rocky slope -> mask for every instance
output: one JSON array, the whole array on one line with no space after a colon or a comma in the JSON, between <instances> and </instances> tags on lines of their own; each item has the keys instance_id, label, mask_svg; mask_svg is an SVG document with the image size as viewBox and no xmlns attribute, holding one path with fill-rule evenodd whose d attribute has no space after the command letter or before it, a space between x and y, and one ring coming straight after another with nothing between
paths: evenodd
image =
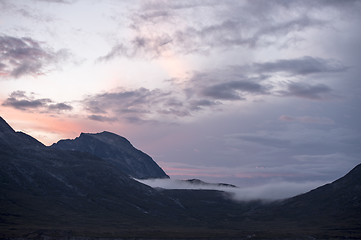
<instances>
[{"instance_id":1,"label":"rocky slope","mask_svg":"<svg viewBox=\"0 0 361 240\"><path fill-rule=\"evenodd\" d=\"M151 157L139 150L133 147L133 145L126 139L113 133L108 132L104 132L95 134L83 133L78 137L72 140L61 140L57 143L52 145L52 148L85 152L92 154L110 162L120 170L132 177L140 179L155 178L169 178L161 168L155 163Z\"/></svg>"}]
</instances>

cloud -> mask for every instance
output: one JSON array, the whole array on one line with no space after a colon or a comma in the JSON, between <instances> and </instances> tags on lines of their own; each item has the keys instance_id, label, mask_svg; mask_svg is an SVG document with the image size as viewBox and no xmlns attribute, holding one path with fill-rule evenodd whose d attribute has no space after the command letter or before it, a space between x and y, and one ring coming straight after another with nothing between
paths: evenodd
<instances>
[{"instance_id":1,"label":"cloud","mask_svg":"<svg viewBox=\"0 0 361 240\"><path fill-rule=\"evenodd\" d=\"M190 110L194 111L198 111L204 109L206 107L210 107L215 106L221 104L221 103L216 101L205 99L200 99L196 100L191 100L190 103Z\"/></svg>"},{"instance_id":2,"label":"cloud","mask_svg":"<svg viewBox=\"0 0 361 240\"><path fill-rule=\"evenodd\" d=\"M47 106L47 104L52 102L51 100L46 98L44 99L35 99L31 97L27 97L25 92L23 91L16 91L12 93L11 93L9 97L4 101L2 105L5 106L11 107L22 110L30 109L34 109L41 108Z\"/></svg>"},{"instance_id":3,"label":"cloud","mask_svg":"<svg viewBox=\"0 0 361 240\"><path fill-rule=\"evenodd\" d=\"M242 139L241 140L259 144L266 146L269 146L279 148L286 148L290 147L291 143L291 141L287 139L283 139L278 137L274 137L258 135L253 135L240 134L236 135L233 135L234 138Z\"/></svg>"},{"instance_id":4,"label":"cloud","mask_svg":"<svg viewBox=\"0 0 361 240\"><path fill-rule=\"evenodd\" d=\"M245 99L241 96L242 92L249 93L255 93L262 94L266 93L262 85L249 81L229 81L231 82L226 82L207 87L202 90L203 95L209 97L216 99L231 100L243 100Z\"/></svg>"},{"instance_id":5,"label":"cloud","mask_svg":"<svg viewBox=\"0 0 361 240\"><path fill-rule=\"evenodd\" d=\"M28 75L36 75L43 74L52 64L56 63L61 60L66 56L66 50L60 50L56 52L50 49L44 48L41 43L31 38L26 37L20 38L13 37L5 35L1 35L0 38L0 77L10 77L17 78Z\"/></svg>"},{"instance_id":6,"label":"cloud","mask_svg":"<svg viewBox=\"0 0 361 240\"><path fill-rule=\"evenodd\" d=\"M247 97L252 96L259 96L268 95L273 86L265 82L268 77L262 74L256 75L252 73L244 72L245 66L241 66L230 66L219 69L206 70L202 72L194 72L192 76L187 81L187 88L184 90L186 95L199 103L204 103L204 106L208 106L220 104L224 101L234 101L247 100Z\"/></svg>"},{"instance_id":7,"label":"cloud","mask_svg":"<svg viewBox=\"0 0 361 240\"><path fill-rule=\"evenodd\" d=\"M169 179L153 179L139 180L135 179L138 181L149 186L154 188L173 189L184 189L207 190L216 190L225 192L230 193L231 198L237 201L264 200L275 200L288 198L300 194L304 193L322 185L326 183L323 181L305 181L301 182L277 181L271 181L271 182L255 186L247 187L235 187L219 186L191 183L184 181Z\"/></svg>"},{"instance_id":8,"label":"cloud","mask_svg":"<svg viewBox=\"0 0 361 240\"><path fill-rule=\"evenodd\" d=\"M335 123L332 119L324 117L320 117L304 116L296 117L285 115L283 115L279 117L279 120L285 122L294 122L312 124L331 125L335 124Z\"/></svg>"},{"instance_id":9,"label":"cloud","mask_svg":"<svg viewBox=\"0 0 361 240\"><path fill-rule=\"evenodd\" d=\"M316 73L338 72L342 72L348 69L339 61L328 59L316 58L308 56L305 56L301 58L291 59L283 59L272 62L260 63L256 63L252 66L256 69L254 70L257 71L269 73L278 72L285 72L294 75L306 75Z\"/></svg>"},{"instance_id":10,"label":"cloud","mask_svg":"<svg viewBox=\"0 0 361 240\"><path fill-rule=\"evenodd\" d=\"M200 92L189 93L188 85L186 88L176 85L168 90L155 89L151 90L146 88L130 89L128 90L120 88L108 92L97 94L87 96L82 102L85 110L92 114L90 119L95 120L109 121L115 118L119 119L123 119L133 123L158 122L177 122L178 120L194 116L195 113L213 108L222 105L215 97L206 96ZM231 83L232 87L239 89L243 88L246 90L254 85L250 83ZM252 89L247 90L252 91Z\"/></svg>"},{"instance_id":11,"label":"cloud","mask_svg":"<svg viewBox=\"0 0 361 240\"><path fill-rule=\"evenodd\" d=\"M37 24L42 24L51 22L55 22L56 20L53 15L49 14L49 11L41 8L41 3L45 3L44 6L49 6L49 3L62 4L69 4L73 3L78 0L33 0L32 2L28 2L20 4L16 2L9 0L1 0L0 3L2 13L7 14L12 16L17 15L17 17L23 17L27 21L33 21ZM36 2L36 4L32 3Z\"/></svg>"},{"instance_id":12,"label":"cloud","mask_svg":"<svg viewBox=\"0 0 361 240\"><path fill-rule=\"evenodd\" d=\"M124 45L120 43L113 46L111 50L105 55L98 58L97 61L108 61L113 59L119 56L125 56L130 57L134 54L128 54L127 49Z\"/></svg>"},{"instance_id":13,"label":"cloud","mask_svg":"<svg viewBox=\"0 0 361 240\"><path fill-rule=\"evenodd\" d=\"M317 84L313 85L304 83L300 83L293 82L289 84L288 84L287 88L289 88L285 91L281 91L281 95L286 96L292 96L313 100L326 100L332 98L331 94L332 90L331 88L324 84Z\"/></svg>"},{"instance_id":14,"label":"cloud","mask_svg":"<svg viewBox=\"0 0 361 240\"><path fill-rule=\"evenodd\" d=\"M269 87L271 86L261 85L262 78L246 78L238 76L234 77L234 72L228 72L220 69L216 75L213 71L201 73L196 73L187 80L187 84L181 86L175 83L172 88L168 90L140 88L127 90L125 89L115 89L109 92L92 95L87 96L82 102L86 110L92 114L102 114L102 118L92 116L92 120L106 120L105 118L112 119L116 116L122 119L126 119L131 122L162 121L175 121L180 118L191 117L197 112L205 110L211 110L222 105L222 101L237 100L246 100L246 97L252 95L266 95Z\"/></svg>"},{"instance_id":15,"label":"cloud","mask_svg":"<svg viewBox=\"0 0 361 240\"><path fill-rule=\"evenodd\" d=\"M77 0L35 0L41 2L56 3L61 3L68 4L73 3Z\"/></svg>"},{"instance_id":16,"label":"cloud","mask_svg":"<svg viewBox=\"0 0 361 240\"><path fill-rule=\"evenodd\" d=\"M92 120L105 120L109 121L117 116L132 122L136 122L150 120L155 120L157 114L164 115L183 116L185 114L180 106L175 105L174 96L171 96L170 92L163 91L158 89L151 90L144 88L141 88L132 90L118 89L109 92L87 96L83 101L83 105L88 112L95 114L90 116ZM102 114L101 118L99 114Z\"/></svg>"},{"instance_id":17,"label":"cloud","mask_svg":"<svg viewBox=\"0 0 361 240\"><path fill-rule=\"evenodd\" d=\"M132 113L145 113L149 112L148 108L152 103L157 101L160 98L167 95L158 89L154 90L150 90L145 88L141 88L133 90L127 90L121 89L111 92L99 94L92 96L88 96L84 101L86 107L90 112L97 113L105 113L107 109L111 108L117 112L125 114Z\"/></svg>"},{"instance_id":18,"label":"cloud","mask_svg":"<svg viewBox=\"0 0 361 240\"><path fill-rule=\"evenodd\" d=\"M15 98L9 97L11 98L6 99L4 103L1 105L5 106L9 106L13 107L17 109L23 110L31 108L37 108L44 107L47 103L51 102L50 99L45 99L29 100L23 99L19 100Z\"/></svg>"},{"instance_id":19,"label":"cloud","mask_svg":"<svg viewBox=\"0 0 361 240\"><path fill-rule=\"evenodd\" d=\"M2 106L11 107L16 109L25 111L30 110L42 111L49 112L70 111L74 108L70 105L65 103L54 103L54 101L48 98L35 98L33 93L29 95L27 95L25 91L15 91L10 94L10 95L2 104Z\"/></svg>"},{"instance_id":20,"label":"cloud","mask_svg":"<svg viewBox=\"0 0 361 240\"><path fill-rule=\"evenodd\" d=\"M227 135L223 136L224 144L228 147L230 155L233 151L232 157L242 156L235 165L241 162L243 167L257 163L260 165L271 167L267 169L261 171L286 174L286 173L294 175L285 178L292 181L296 175L298 179L326 179L321 176L331 176L338 175L343 169L348 168L358 162L358 152L360 152L356 145L360 142L356 133L335 124L329 124L327 120L315 117L311 118L300 118L284 116L282 121L312 121L312 123L292 124L281 124L280 121L269 124L256 131L248 130L250 133L240 133ZM300 155L308 155L311 161L298 161ZM314 123L316 120L322 123ZM334 172L329 173L330 169Z\"/></svg>"},{"instance_id":21,"label":"cloud","mask_svg":"<svg viewBox=\"0 0 361 240\"><path fill-rule=\"evenodd\" d=\"M171 88L166 90L141 88L128 90L124 89L113 89L112 91L88 96L83 101L84 108L93 115L90 119L98 121L110 121L115 118L127 120L134 123L154 122L159 120L166 121L176 121L181 118L192 117L200 111L221 110L225 104L235 104L240 101L246 101L268 96L295 97L314 100L327 100L333 98L332 89L324 84L315 84L303 83L305 75L316 73L341 72L348 69L339 61L307 56L301 58L285 59L247 65L234 65L191 73L189 77L181 80L174 78L166 81L171 83ZM293 82L286 83L287 79L281 79L274 80L272 74L276 72L284 72L293 75ZM111 54L105 58L112 58Z\"/></svg>"},{"instance_id":22,"label":"cloud","mask_svg":"<svg viewBox=\"0 0 361 240\"><path fill-rule=\"evenodd\" d=\"M111 118L104 116L100 115L96 115L92 114L94 115L89 115L88 118L95 121L104 122L112 122L118 120L115 118Z\"/></svg>"},{"instance_id":23,"label":"cloud","mask_svg":"<svg viewBox=\"0 0 361 240\"><path fill-rule=\"evenodd\" d=\"M320 186L326 183L323 181L301 181L297 182L281 181L275 181L262 185L239 189L233 192L234 195L232 196L234 199L239 201L259 199L264 200L275 200L289 198L300 194L305 193Z\"/></svg>"},{"instance_id":24,"label":"cloud","mask_svg":"<svg viewBox=\"0 0 361 240\"><path fill-rule=\"evenodd\" d=\"M69 111L73 109L74 108L70 105L63 103L55 103L57 104L52 104L48 105L48 109L51 110Z\"/></svg>"},{"instance_id":25,"label":"cloud","mask_svg":"<svg viewBox=\"0 0 361 240\"><path fill-rule=\"evenodd\" d=\"M0 64L0 71L1 71L5 70L6 66L5 64L1 63Z\"/></svg>"},{"instance_id":26,"label":"cloud","mask_svg":"<svg viewBox=\"0 0 361 240\"><path fill-rule=\"evenodd\" d=\"M182 54L203 54L215 49L232 49L240 47L249 48L255 48L273 45L283 47L291 43L295 38L302 39L302 33L310 29L326 26L331 19L323 19L317 14L311 14L318 9L309 4L305 4L299 1L293 1L287 4L283 1L217 1L155 1L143 3L130 16L130 28L132 32L130 39L115 39L116 43L107 54L98 59L103 60L108 60L118 57L144 57L157 58L171 53Z\"/></svg>"},{"instance_id":27,"label":"cloud","mask_svg":"<svg viewBox=\"0 0 361 240\"><path fill-rule=\"evenodd\" d=\"M249 155L246 151L250 146L242 142L239 146L242 155L237 155L238 165L230 166L225 159L227 156L223 155L221 166L210 166L208 159L204 166L196 165L193 159L188 164L172 163L168 161L160 163L170 177L171 175L171 180L153 179L141 181L154 188L159 187L167 189L212 189L231 193L234 199L242 201L259 199L270 200L281 199L297 195L338 179L344 175L357 164L358 156L351 157L344 153L337 153L313 154L308 151L301 150L299 155L296 154L297 149L293 149L294 145L282 149L288 151L289 155L278 155L278 159L272 153L258 149L251 148L251 151L257 151L261 154L266 154L265 159L257 159L257 156ZM230 183L239 187L237 188L224 188L212 185L203 186L205 185L188 184L187 182L176 180L175 178L187 179L190 178L201 178L211 182L216 182ZM311 144L316 145L319 138ZM274 137L276 140L281 138Z\"/></svg>"},{"instance_id":28,"label":"cloud","mask_svg":"<svg viewBox=\"0 0 361 240\"><path fill-rule=\"evenodd\" d=\"M165 179L135 179L138 181L154 188L175 189L222 189L226 188L227 189L231 187L228 187L215 186L212 184L201 184L196 182L192 183L183 180Z\"/></svg>"},{"instance_id":29,"label":"cloud","mask_svg":"<svg viewBox=\"0 0 361 240\"><path fill-rule=\"evenodd\" d=\"M322 83L317 84L305 83L304 76L311 74L326 74L330 72L345 72L347 69L340 61L306 56L305 57L290 59L282 59L274 61L259 63L256 62L249 65L234 65L218 69L206 70L202 72L194 72L187 82L189 88L185 90L188 96L206 99L209 101L221 100L236 101L245 100L251 96L265 96L269 95L278 96L296 97L314 100L326 100L335 98L330 87ZM289 76L274 78L273 72L283 72L291 75L294 78L292 82L287 83ZM281 88L285 90L277 90Z\"/></svg>"},{"instance_id":30,"label":"cloud","mask_svg":"<svg viewBox=\"0 0 361 240\"><path fill-rule=\"evenodd\" d=\"M247 142L238 140L240 144L232 146L239 148L239 153L231 157L238 158L234 164L227 160L228 155L222 155L222 159L217 166L212 166L210 156L199 166L199 161L193 160L187 164L183 163L169 162L169 160L160 163L162 167L172 179L177 178L185 179L192 178L201 178L211 182L222 182L234 184L242 188L264 185L271 182L302 182L306 181L315 182L328 182L333 181L342 176L355 166L359 160L357 155L353 156L349 156L348 152L339 151L340 149L335 147L330 151L323 153L315 153L302 149L300 152L298 148L303 146L294 144L289 147L273 148L275 147L261 148L254 148L258 143L247 144ZM215 155L214 146L207 149L207 152L211 151L211 155ZM336 141L335 146L342 144L342 141ZM316 145L318 140L317 139L310 144ZM203 156L197 153L198 158ZM229 147L227 152L231 151ZM252 152L249 155L248 151ZM263 156L263 158L258 157Z\"/></svg>"},{"instance_id":31,"label":"cloud","mask_svg":"<svg viewBox=\"0 0 361 240\"><path fill-rule=\"evenodd\" d=\"M346 13L346 15L359 15L359 10L361 6L361 3L357 0L349 0L341 1L341 2L337 0L324 0L320 1L315 1L311 4L315 8L330 8L334 10L336 9L337 10L342 13Z\"/></svg>"}]
</instances>

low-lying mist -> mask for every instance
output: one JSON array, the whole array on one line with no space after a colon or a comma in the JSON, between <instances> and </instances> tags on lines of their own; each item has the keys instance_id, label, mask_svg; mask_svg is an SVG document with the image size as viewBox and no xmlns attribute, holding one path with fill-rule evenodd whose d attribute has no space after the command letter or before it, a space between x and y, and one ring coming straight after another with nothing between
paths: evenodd
<instances>
[{"instance_id":1,"label":"low-lying mist","mask_svg":"<svg viewBox=\"0 0 361 240\"><path fill-rule=\"evenodd\" d=\"M277 181L273 181L268 183L262 184L256 186L244 187L240 187L220 186L216 184L205 184L191 183L187 181L170 179L146 179L141 180L135 179L138 181L153 188L174 189L192 189L215 190L222 191L230 193L233 199L238 201L261 200L278 200L287 198L291 197L307 192L324 184L326 182L317 181L299 182Z\"/></svg>"}]
</instances>

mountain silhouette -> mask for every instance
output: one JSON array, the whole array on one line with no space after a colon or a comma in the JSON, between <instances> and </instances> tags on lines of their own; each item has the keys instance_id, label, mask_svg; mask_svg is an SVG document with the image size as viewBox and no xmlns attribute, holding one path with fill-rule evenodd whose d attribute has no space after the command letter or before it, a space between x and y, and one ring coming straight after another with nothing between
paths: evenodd
<instances>
[{"instance_id":1,"label":"mountain silhouette","mask_svg":"<svg viewBox=\"0 0 361 240\"><path fill-rule=\"evenodd\" d=\"M149 164L151 158L135 148L124 138L112 133L106 132L95 134L81 134L78 139L61 141L51 147L46 147L35 139L23 133L15 131L0 117L0 239L96 239L100 237L111 239L148 239L299 239L361 239L361 165L357 166L342 178L304 194L280 201L271 202L255 201L234 201L229 193L213 190L176 190L154 189L133 179L130 172L123 171L119 162L125 156L128 162L138 162L144 157ZM194 184L206 184L196 179L187 181ZM140 174L138 169L131 174ZM145 173L151 175L149 171Z\"/></svg>"},{"instance_id":2,"label":"mountain silhouette","mask_svg":"<svg viewBox=\"0 0 361 240\"><path fill-rule=\"evenodd\" d=\"M309 192L283 201L278 209L278 214L287 218L296 216L298 220L310 224L324 222L324 224L329 226L334 225L336 228L341 223L345 226L358 226L359 230L361 228L361 165L358 165L343 177L329 184L324 185Z\"/></svg>"},{"instance_id":3,"label":"mountain silhouette","mask_svg":"<svg viewBox=\"0 0 361 240\"><path fill-rule=\"evenodd\" d=\"M165 173L153 160L150 156L137 149L126 139L113 133L104 131L104 132L95 134L85 133L81 133L81 135L73 140L62 140L52 145L52 148L85 152L92 154L113 163L118 169L132 177L140 179L159 178L169 178Z\"/></svg>"},{"instance_id":4,"label":"mountain silhouette","mask_svg":"<svg viewBox=\"0 0 361 240\"><path fill-rule=\"evenodd\" d=\"M0 239L10 233L19 234L27 233L27 229L50 228L60 228L72 226L77 230L92 227L98 229L108 226L108 222L115 222L126 228L131 228L139 224L144 225L151 218L155 224L157 218L162 219L164 214L163 208L168 205L174 213L180 210L179 204L170 198L151 188L134 180L122 171L115 167L113 162L85 152L64 150L44 146L36 140L23 133L16 132L1 118L0 127L0 227ZM10 231L6 226L11 226Z\"/></svg>"},{"instance_id":5,"label":"mountain silhouette","mask_svg":"<svg viewBox=\"0 0 361 240\"><path fill-rule=\"evenodd\" d=\"M22 132L15 132L9 124L1 117L0 118L0 144L1 148L11 148L15 147L30 148L44 148L45 146L37 140L34 138Z\"/></svg>"}]
</instances>

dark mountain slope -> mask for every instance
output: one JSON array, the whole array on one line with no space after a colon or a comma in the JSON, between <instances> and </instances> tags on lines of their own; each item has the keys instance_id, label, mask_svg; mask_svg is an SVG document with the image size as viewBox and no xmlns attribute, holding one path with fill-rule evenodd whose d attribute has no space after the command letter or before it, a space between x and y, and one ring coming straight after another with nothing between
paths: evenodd
<instances>
[{"instance_id":1,"label":"dark mountain slope","mask_svg":"<svg viewBox=\"0 0 361 240\"><path fill-rule=\"evenodd\" d=\"M333 238L336 239L361 239L361 163L343 177L329 184L324 185L309 192L281 201L268 204L252 210L243 215L251 220L255 225L263 222L264 229L271 232L286 233L292 232L296 235L307 234L323 239Z\"/></svg>"},{"instance_id":2,"label":"dark mountain slope","mask_svg":"<svg viewBox=\"0 0 361 240\"><path fill-rule=\"evenodd\" d=\"M87 153L62 150L46 147L26 134L16 132L1 118L0 127L1 144L0 149L0 237L8 232L16 234L29 231L27 229L57 228L88 229L106 227L117 225L120 229L133 229L135 225L146 225L145 222L157 223L157 219L171 219L167 217L168 212L163 209L172 209L173 213L181 212L181 207L170 198L155 190L132 179L127 175L115 168L111 162Z\"/></svg>"},{"instance_id":3,"label":"dark mountain slope","mask_svg":"<svg viewBox=\"0 0 361 240\"><path fill-rule=\"evenodd\" d=\"M14 131L8 123L1 117L0 118L0 133L10 133L14 132Z\"/></svg>"},{"instance_id":4,"label":"dark mountain slope","mask_svg":"<svg viewBox=\"0 0 361 240\"><path fill-rule=\"evenodd\" d=\"M37 216L32 220L41 222L48 217L58 217L62 216L66 219L68 214L75 213L83 218L90 214L95 217L110 216L116 213L118 219L129 215L129 221L132 217L142 217L153 214L158 215L165 204L174 204L154 190L133 180L115 168L105 160L85 153L46 149L39 150L18 149L0 150L0 202L0 214L22 213L29 217L33 214Z\"/></svg>"},{"instance_id":5,"label":"dark mountain slope","mask_svg":"<svg viewBox=\"0 0 361 240\"><path fill-rule=\"evenodd\" d=\"M2 148L10 148L14 146L20 146L24 148L44 148L45 146L34 138L24 133L20 132L15 132L7 123L1 116L0 118L0 146L2 146Z\"/></svg>"},{"instance_id":6,"label":"dark mountain slope","mask_svg":"<svg viewBox=\"0 0 361 240\"><path fill-rule=\"evenodd\" d=\"M0 239L12 237L23 237L23 239L73 239L74 236L89 237L173 239L177 238L208 239L313 239L338 239L342 238L361 239L360 188L361 164L341 179L302 195L276 203L248 202L235 202L226 193L210 190L155 190L134 180L114 166L113 162L85 152L64 150L44 146L25 134L16 133L3 120L0 124L0 202ZM111 139L106 133L101 138ZM118 136L113 139L118 143Z\"/></svg>"},{"instance_id":7,"label":"dark mountain slope","mask_svg":"<svg viewBox=\"0 0 361 240\"><path fill-rule=\"evenodd\" d=\"M208 226L222 220L223 210L212 215L220 218L209 219L205 216L200 216L198 212L192 212L193 207L184 208L188 203L182 204L177 197L164 191L155 190L134 180L114 166L113 162L85 152L75 151L46 147L36 141L32 144L24 144L20 141L28 141L32 137L14 132L7 124L2 124L0 129L3 143L0 147L0 238L12 236L19 237L35 231L40 233L33 238L37 239L46 232L52 235L59 231L72 231L77 235L83 232L87 235L103 236L113 232L119 236L131 236L140 232L145 232L145 237L151 232L156 231L155 236L169 232L173 233L178 231L187 232L192 235L198 232L209 232ZM198 191L196 195L190 194L186 201L180 197L180 201L196 202L200 196L213 199L209 202L203 200L199 201L203 212L215 203L224 201L238 210L238 205L230 200L226 200L223 195L216 191ZM118 142L117 135L114 139Z\"/></svg>"},{"instance_id":8,"label":"dark mountain slope","mask_svg":"<svg viewBox=\"0 0 361 240\"><path fill-rule=\"evenodd\" d=\"M361 230L361 163L343 177L329 184L320 187L309 192L286 200L282 204L280 214L291 216L297 216L300 220L303 219L309 222L324 220L326 224L338 224L342 222L347 226L355 225L353 223L358 223Z\"/></svg>"},{"instance_id":9,"label":"dark mountain slope","mask_svg":"<svg viewBox=\"0 0 361 240\"><path fill-rule=\"evenodd\" d=\"M113 163L117 168L132 177L140 179L153 178L168 178L164 171L155 163L151 157L139 150L133 147L131 143L125 138L109 132L104 132L95 134L83 133L78 137L73 140L61 140L57 143L52 145L52 148L67 150L73 150L90 153L101 158Z\"/></svg>"},{"instance_id":10,"label":"dark mountain slope","mask_svg":"<svg viewBox=\"0 0 361 240\"><path fill-rule=\"evenodd\" d=\"M133 236L146 237L153 233L155 237L164 236L173 236L178 233L182 236L212 236L219 233L228 223L228 213L240 214L246 210L242 206L226 198L223 193L216 191L176 191L172 192L155 190L132 179L115 168L107 161L86 153L53 149L35 150L30 151L17 148L16 152L3 149L0 154L0 238L12 236L17 237L26 236L30 233L37 232L42 236L48 234L52 236L59 230L63 232L71 231L73 235L98 236ZM34 239L40 239L39 235L35 235Z\"/></svg>"}]
</instances>

